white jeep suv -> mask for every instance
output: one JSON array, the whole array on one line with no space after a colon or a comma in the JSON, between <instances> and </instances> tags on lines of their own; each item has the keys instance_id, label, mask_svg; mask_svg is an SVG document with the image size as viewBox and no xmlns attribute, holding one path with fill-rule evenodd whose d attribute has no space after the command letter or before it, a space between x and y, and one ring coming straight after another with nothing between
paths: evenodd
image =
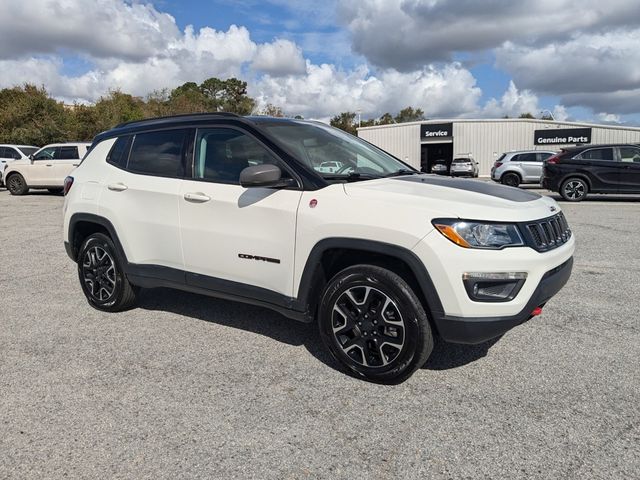
<instances>
[{"instance_id":1,"label":"white jeep suv","mask_svg":"<svg viewBox=\"0 0 640 480\"><path fill-rule=\"evenodd\" d=\"M6 187L12 195L24 195L31 189L47 189L52 193L62 192L64 180L78 165L90 146L90 143L65 143L61 144L51 144L41 148L26 158L9 163L4 172L4 176Z\"/></svg>"},{"instance_id":2,"label":"white jeep suv","mask_svg":"<svg viewBox=\"0 0 640 480\"><path fill-rule=\"evenodd\" d=\"M89 153L65 183L64 240L68 256L76 262L81 288L93 308L116 312L133 307L139 288L170 287L265 306L302 322L318 322L321 338L335 359L350 372L375 382L396 383L407 378L426 361L432 351L434 334L450 342L479 343L497 336L537 315L546 302L561 289L571 274L574 239L556 201L538 194L493 184L422 174L365 141L320 123L262 117L241 117L231 114L202 114L154 119L124 124L97 136ZM320 173L313 168L320 156L344 164L341 173Z\"/></svg>"}]
</instances>

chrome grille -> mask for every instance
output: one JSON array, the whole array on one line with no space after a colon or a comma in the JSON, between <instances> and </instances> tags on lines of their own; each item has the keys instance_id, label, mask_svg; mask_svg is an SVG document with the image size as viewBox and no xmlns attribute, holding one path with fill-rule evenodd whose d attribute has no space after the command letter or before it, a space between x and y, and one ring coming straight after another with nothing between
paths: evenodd
<instances>
[{"instance_id":1,"label":"chrome grille","mask_svg":"<svg viewBox=\"0 0 640 480\"><path fill-rule=\"evenodd\" d=\"M548 218L531 223L527 223L526 227L531 238L533 247L539 251L547 251L558 247L567 242L571 236L571 231L565 218L562 212Z\"/></svg>"}]
</instances>

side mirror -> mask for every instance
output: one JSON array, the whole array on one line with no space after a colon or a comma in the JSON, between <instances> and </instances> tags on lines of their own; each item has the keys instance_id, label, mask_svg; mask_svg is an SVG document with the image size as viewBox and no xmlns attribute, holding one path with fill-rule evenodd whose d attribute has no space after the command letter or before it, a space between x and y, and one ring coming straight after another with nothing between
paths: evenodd
<instances>
[{"instance_id":1,"label":"side mirror","mask_svg":"<svg viewBox=\"0 0 640 480\"><path fill-rule=\"evenodd\" d=\"M280 168L271 164L263 164L248 167L242 170L240 174L240 185L245 188L260 187L284 187L289 185L288 181L282 179L282 173Z\"/></svg>"},{"instance_id":2,"label":"side mirror","mask_svg":"<svg viewBox=\"0 0 640 480\"><path fill-rule=\"evenodd\" d=\"M34 160L34 154L30 154L28 157L32 163Z\"/></svg>"}]
</instances>

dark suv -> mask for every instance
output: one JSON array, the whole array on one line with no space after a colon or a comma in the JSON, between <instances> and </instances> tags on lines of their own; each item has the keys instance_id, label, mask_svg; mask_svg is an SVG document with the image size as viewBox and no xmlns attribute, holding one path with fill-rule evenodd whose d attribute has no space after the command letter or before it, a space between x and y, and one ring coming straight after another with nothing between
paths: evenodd
<instances>
[{"instance_id":1,"label":"dark suv","mask_svg":"<svg viewBox=\"0 0 640 480\"><path fill-rule=\"evenodd\" d=\"M560 193L563 198L568 201L577 202L585 199L589 193L640 194L640 145L634 144L610 144L606 145L587 145L562 149L559 153L545 161L542 180L542 187Z\"/></svg>"}]
</instances>

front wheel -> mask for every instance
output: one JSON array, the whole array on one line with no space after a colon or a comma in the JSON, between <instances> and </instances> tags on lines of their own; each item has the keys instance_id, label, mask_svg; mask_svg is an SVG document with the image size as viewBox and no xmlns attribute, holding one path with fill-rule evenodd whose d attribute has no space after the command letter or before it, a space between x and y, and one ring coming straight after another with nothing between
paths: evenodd
<instances>
[{"instance_id":1,"label":"front wheel","mask_svg":"<svg viewBox=\"0 0 640 480\"><path fill-rule=\"evenodd\" d=\"M574 202L578 202L583 200L586 198L589 189L586 181L580 178L569 178L563 182L560 191L561 196L567 201Z\"/></svg>"},{"instance_id":2,"label":"front wheel","mask_svg":"<svg viewBox=\"0 0 640 480\"><path fill-rule=\"evenodd\" d=\"M6 186L9 191L11 195L17 195L17 196L26 194L28 192L29 188L24 178L21 174L17 173L13 173L7 178L6 182Z\"/></svg>"},{"instance_id":3,"label":"front wheel","mask_svg":"<svg viewBox=\"0 0 640 480\"><path fill-rule=\"evenodd\" d=\"M355 265L340 272L326 285L318 312L318 322L322 340L333 357L350 372L358 376L377 383L395 384L404 381L426 362L433 348L433 337L426 313L419 299L403 278L387 269L368 265Z\"/></svg>"},{"instance_id":4,"label":"front wheel","mask_svg":"<svg viewBox=\"0 0 640 480\"><path fill-rule=\"evenodd\" d=\"M109 237L101 233L93 233L83 243L79 252L77 262L79 279L84 293L90 305L99 310L111 312L116 312L130 309L136 302L138 288L130 284L125 274L113 242Z\"/></svg>"}]
</instances>

